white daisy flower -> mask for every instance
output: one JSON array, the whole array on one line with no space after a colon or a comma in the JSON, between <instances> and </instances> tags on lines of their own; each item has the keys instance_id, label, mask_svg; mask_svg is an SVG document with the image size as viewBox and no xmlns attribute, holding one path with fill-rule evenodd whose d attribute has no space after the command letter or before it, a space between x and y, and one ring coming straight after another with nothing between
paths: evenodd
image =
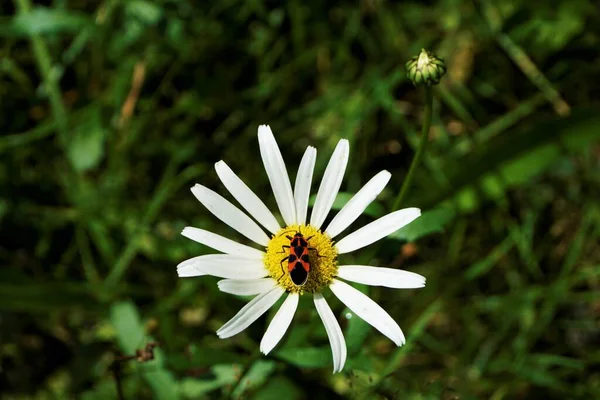
<instances>
[{"instance_id":1,"label":"white daisy flower","mask_svg":"<svg viewBox=\"0 0 600 400\"><path fill-rule=\"evenodd\" d=\"M279 209L285 223L283 227L259 197L222 161L216 162L215 169L223 184L247 214L215 192L199 184L190 189L198 200L219 219L261 247L261 251L199 228L186 227L181 234L191 239L223 253L194 257L179 264L177 270L180 277L210 275L223 278L217 285L221 291L237 295L257 295L216 332L223 339L239 334L267 311L286 293L286 298L270 323L260 343L260 351L267 355L280 341L290 325L297 307L300 294L311 294L317 311L323 323L332 348L334 373L342 371L346 358L345 340L337 320L322 293L328 288L351 310L399 346L405 343L405 338L399 326L388 313L366 295L343 281L350 281L368 285L395 288L419 288L425 286L425 277L415 273L396 269L358 265L338 265L338 255L352 252L375 242L403 227L420 216L419 208L408 208L390 213L345 236L337 241L333 241L353 223L384 188L391 176L388 171L381 171L356 193L325 228L322 227L340 188L349 157L349 142L344 139L339 141L325 170L308 223L307 218L309 197L316 157L316 149L308 146L301 161L293 189L279 148L269 126L261 125L258 130L260 153Z\"/></svg>"}]
</instances>

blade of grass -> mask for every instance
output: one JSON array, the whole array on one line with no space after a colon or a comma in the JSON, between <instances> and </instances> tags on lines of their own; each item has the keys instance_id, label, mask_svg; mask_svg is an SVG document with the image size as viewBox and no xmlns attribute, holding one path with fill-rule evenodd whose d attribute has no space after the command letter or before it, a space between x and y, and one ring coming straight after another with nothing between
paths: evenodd
<instances>
[{"instance_id":1,"label":"blade of grass","mask_svg":"<svg viewBox=\"0 0 600 400\"><path fill-rule=\"evenodd\" d=\"M76 230L76 238L77 244L81 258L83 270L86 278L89 283L95 285L101 282L100 280L94 260L90 250L88 237L87 237L83 228L80 225Z\"/></svg>"},{"instance_id":2,"label":"blade of grass","mask_svg":"<svg viewBox=\"0 0 600 400\"><path fill-rule=\"evenodd\" d=\"M68 126L68 115L62 100L62 96L56 74L54 73L50 54L46 45L42 37L38 33L30 36L33 51L44 86L48 94L52 113L58 127L59 137L64 150L66 151L69 139ZM19 14L27 14L32 12L32 5L30 0L15 0L15 4Z\"/></svg>"},{"instance_id":3,"label":"blade of grass","mask_svg":"<svg viewBox=\"0 0 600 400\"><path fill-rule=\"evenodd\" d=\"M500 30L500 18L499 13L494 4L488 0L479 0L484 8L483 16L498 43L511 59L519 68L523 73L542 93L548 102L551 103L556 113L561 116L565 116L569 114L571 108L567 102L563 99L559 92L537 66L524 50L507 35Z\"/></svg>"}]
</instances>

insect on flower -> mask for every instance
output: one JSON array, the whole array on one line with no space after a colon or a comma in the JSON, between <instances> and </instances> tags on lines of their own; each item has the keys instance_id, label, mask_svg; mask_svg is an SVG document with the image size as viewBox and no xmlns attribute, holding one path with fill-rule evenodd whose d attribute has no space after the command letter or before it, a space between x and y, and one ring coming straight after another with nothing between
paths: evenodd
<instances>
[{"instance_id":1,"label":"insect on flower","mask_svg":"<svg viewBox=\"0 0 600 400\"><path fill-rule=\"evenodd\" d=\"M190 190L202 204L219 219L256 244L252 247L199 228L186 227L181 234L222 253L202 255L181 262L177 267L179 277L189 277L209 275L220 277L218 287L222 292L255 297L216 332L221 339L232 337L243 331L272 307L284 295L285 300L271 321L260 343L260 352L269 354L281 340L290 326L299 304L299 298L304 295L312 297L317 312L323 323L331 345L333 360L333 372L342 372L347 354L344 336L337 319L323 295L329 290L352 311L399 346L405 343L405 337L400 327L381 306L345 281L397 289L419 288L425 286L425 277L413 272L368 265L339 265L338 256L363 248L391 234L419 217L422 212L414 207L393 211L338 239L339 235L355 222L386 185L392 176L388 171L381 171L370 179L339 211L328 224L324 224L338 194L349 158L349 141L344 139L339 140L326 167L309 216L308 208L317 151L310 145L306 150L299 165L293 189L282 154L270 128L262 124L258 129L259 151L284 224L280 222L261 200L223 160L215 164L216 173L226 188L246 211L242 210L217 193L198 183Z\"/></svg>"},{"instance_id":2,"label":"insect on flower","mask_svg":"<svg viewBox=\"0 0 600 400\"><path fill-rule=\"evenodd\" d=\"M305 238L299 230L293 237L286 235L286 236L290 241L290 245L282 245L282 253L289 252L289 255L281 260L280 265L283 273L279 280L285 275L285 271L283 267L283 262L288 261L288 272L293 283L297 286L301 286L305 284L308 278L311 267L310 260L309 251L313 251L317 252L317 256L319 256L317 249L308 247L308 242L313 236Z\"/></svg>"}]
</instances>

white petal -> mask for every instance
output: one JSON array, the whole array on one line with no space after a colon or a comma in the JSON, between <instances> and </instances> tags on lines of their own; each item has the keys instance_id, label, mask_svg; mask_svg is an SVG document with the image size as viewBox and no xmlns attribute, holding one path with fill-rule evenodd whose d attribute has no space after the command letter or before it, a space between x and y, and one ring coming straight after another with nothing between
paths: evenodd
<instances>
[{"instance_id":1,"label":"white petal","mask_svg":"<svg viewBox=\"0 0 600 400\"><path fill-rule=\"evenodd\" d=\"M300 225L304 225L306 222L307 211L310 192L317 151L314 147L309 146L306 150L301 161L296 179L294 190L294 197L297 215L296 222Z\"/></svg>"},{"instance_id":2,"label":"white petal","mask_svg":"<svg viewBox=\"0 0 600 400\"><path fill-rule=\"evenodd\" d=\"M284 335L290 325L298 305L299 297L298 293L290 293L270 323L260 343L260 351L266 355L276 346Z\"/></svg>"},{"instance_id":3,"label":"white petal","mask_svg":"<svg viewBox=\"0 0 600 400\"><path fill-rule=\"evenodd\" d=\"M420 288L425 286L426 279L422 276L412 272L389 268L369 266L354 265L338 266L338 276L343 279L367 285L376 286L382 286L392 288Z\"/></svg>"},{"instance_id":4,"label":"white petal","mask_svg":"<svg viewBox=\"0 0 600 400\"><path fill-rule=\"evenodd\" d=\"M258 131L259 146L262 159L277 203L284 220L288 226L296 223L296 216L295 205L291 185L284 161L275 139L269 126L265 125L260 125Z\"/></svg>"},{"instance_id":5,"label":"white petal","mask_svg":"<svg viewBox=\"0 0 600 400\"><path fill-rule=\"evenodd\" d=\"M178 277L187 277L209 275L223 278L238 279L252 279L261 278L267 276L268 272L261 260L249 259L230 255L220 254L213 254L198 256L184 261L177 266Z\"/></svg>"},{"instance_id":6,"label":"white petal","mask_svg":"<svg viewBox=\"0 0 600 400\"><path fill-rule=\"evenodd\" d=\"M273 215L263 202L230 168L224 161L220 161L215 164L215 169L222 183L246 211L262 225L272 233L276 233L280 230L280 226Z\"/></svg>"},{"instance_id":7,"label":"white petal","mask_svg":"<svg viewBox=\"0 0 600 400\"><path fill-rule=\"evenodd\" d=\"M266 247L270 239L265 233L252 219L224 198L215 192L197 183L191 190L197 199L212 213L219 219L243 235L257 243Z\"/></svg>"},{"instance_id":8,"label":"white petal","mask_svg":"<svg viewBox=\"0 0 600 400\"><path fill-rule=\"evenodd\" d=\"M217 332L217 334L221 339L233 336L245 329L274 305L284 292L285 290L279 286L275 286L274 288L267 292L258 295L247 304L231 319L220 328Z\"/></svg>"},{"instance_id":9,"label":"white petal","mask_svg":"<svg viewBox=\"0 0 600 400\"><path fill-rule=\"evenodd\" d=\"M370 223L345 237L339 241L336 245L339 254L347 253L366 246L379 240L408 224L420 216L420 209L416 208L406 208L386 215Z\"/></svg>"},{"instance_id":10,"label":"white petal","mask_svg":"<svg viewBox=\"0 0 600 400\"><path fill-rule=\"evenodd\" d=\"M214 249L227 254L254 259L262 260L266 256L264 252L242 244L205 230L193 227L185 227L182 233L183 236Z\"/></svg>"},{"instance_id":11,"label":"white petal","mask_svg":"<svg viewBox=\"0 0 600 400\"><path fill-rule=\"evenodd\" d=\"M246 280L232 279L226 279L218 281L218 288L223 292L242 296L257 295L266 292L276 285L276 281L271 278L262 278L260 279L250 279Z\"/></svg>"},{"instance_id":12,"label":"white petal","mask_svg":"<svg viewBox=\"0 0 600 400\"><path fill-rule=\"evenodd\" d=\"M392 176L389 172L384 170L379 173L360 189L337 214L325 230L331 238L335 237L353 223L363 212L372 201L377 197L387 184Z\"/></svg>"},{"instance_id":13,"label":"white petal","mask_svg":"<svg viewBox=\"0 0 600 400\"><path fill-rule=\"evenodd\" d=\"M327 216L336 197L342 182L345 170L347 165L349 154L349 143L347 139L343 139L338 142L324 173L315 201L311 215L310 224L316 228L320 228Z\"/></svg>"},{"instance_id":14,"label":"white petal","mask_svg":"<svg viewBox=\"0 0 600 400\"><path fill-rule=\"evenodd\" d=\"M321 293L314 293L314 303L318 313L325 327L331 346L334 366L333 369L333 373L341 372L345 363L347 352L345 340L341 329L332 311Z\"/></svg>"},{"instance_id":15,"label":"white petal","mask_svg":"<svg viewBox=\"0 0 600 400\"><path fill-rule=\"evenodd\" d=\"M349 285L341 281L334 279L330 287L333 293L349 308L357 315L393 341L398 347L405 343L405 338L399 326L386 311L366 295Z\"/></svg>"}]
</instances>

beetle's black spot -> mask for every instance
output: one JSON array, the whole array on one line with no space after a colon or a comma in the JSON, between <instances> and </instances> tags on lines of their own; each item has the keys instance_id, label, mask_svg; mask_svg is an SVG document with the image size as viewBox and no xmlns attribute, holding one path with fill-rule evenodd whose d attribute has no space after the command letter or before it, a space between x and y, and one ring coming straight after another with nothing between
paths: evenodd
<instances>
[{"instance_id":1,"label":"beetle's black spot","mask_svg":"<svg viewBox=\"0 0 600 400\"><path fill-rule=\"evenodd\" d=\"M306 283L308 276L308 271L305 270L303 266L300 262L296 262L293 269L290 272L290 277L293 283L298 286L304 285Z\"/></svg>"},{"instance_id":2,"label":"beetle's black spot","mask_svg":"<svg viewBox=\"0 0 600 400\"><path fill-rule=\"evenodd\" d=\"M294 246L294 252L297 257L301 257L304 252L305 248L300 246L296 246L295 248Z\"/></svg>"},{"instance_id":3,"label":"beetle's black spot","mask_svg":"<svg viewBox=\"0 0 600 400\"><path fill-rule=\"evenodd\" d=\"M309 256L308 254L304 254L303 256L302 254L301 260L308 263L309 262L310 262Z\"/></svg>"},{"instance_id":4,"label":"beetle's black spot","mask_svg":"<svg viewBox=\"0 0 600 400\"><path fill-rule=\"evenodd\" d=\"M288 258L288 261L291 263L295 262L297 259L297 257L295 255L291 254L290 254Z\"/></svg>"},{"instance_id":5,"label":"beetle's black spot","mask_svg":"<svg viewBox=\"0 0 600 400\"><path fill-rule=\"evenodd\" d=\"M295 247L299 245L298 242L298 238L293 238L291 241L290 245L293 247Z\"/></svg>"},{"instance_id":6,"label":"beetle's black spot","mask_svg":"<svg viewBox=\"0 0 600 400\"><path fill-rule=\"evenodd\" d=\"M305 239L301 238L299 238L300 246L307 247L308 245L307 241Z\"/></svg>"}]
</instances>

